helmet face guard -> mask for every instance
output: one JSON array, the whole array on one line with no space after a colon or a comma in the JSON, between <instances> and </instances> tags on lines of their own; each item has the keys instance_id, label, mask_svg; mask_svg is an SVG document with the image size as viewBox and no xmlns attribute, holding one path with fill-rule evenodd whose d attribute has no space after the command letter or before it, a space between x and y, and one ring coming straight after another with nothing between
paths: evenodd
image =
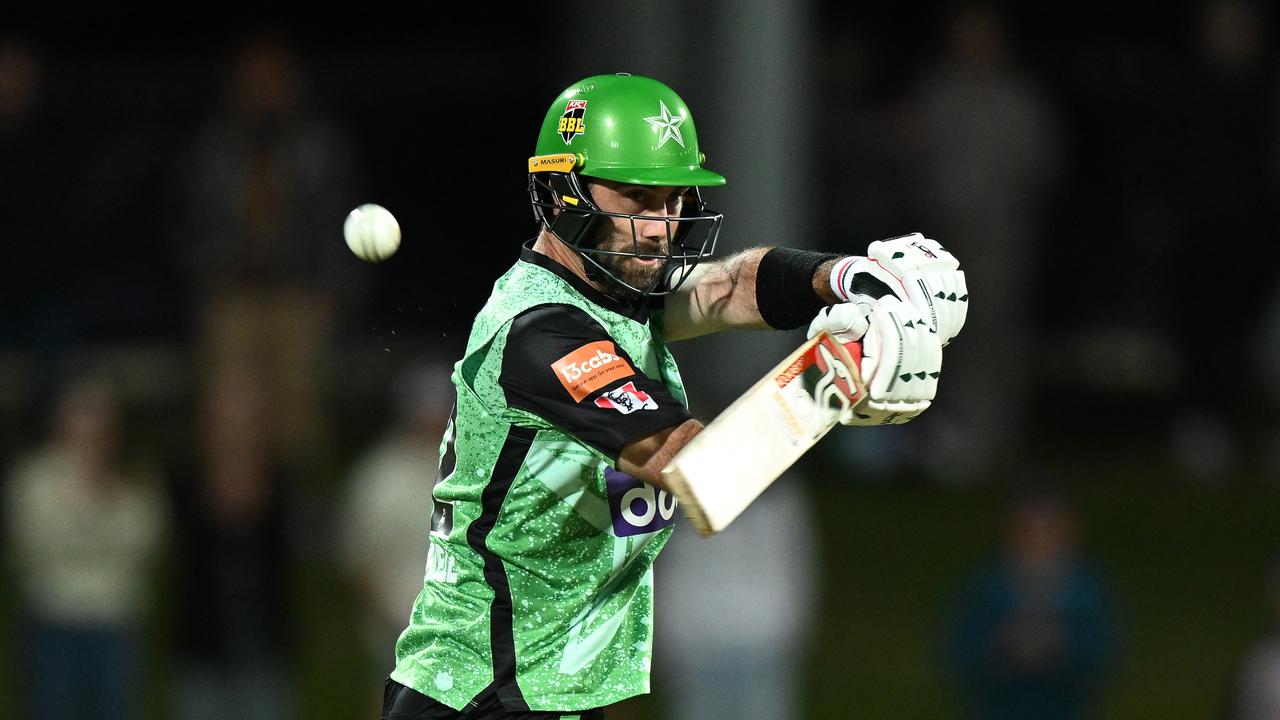
<instances>
[{"instance_id":1,"label":"helmet face guard","mask_svg":"<svg viewBox=\"0 0 1280 720\"><path fill-rule=\"evenodd\" d=\"M606 280L613 288L643 296L668 294L680 287L698 263L712 257L723 216L705 206L698 187L724 185L724 177L701 166L705 158L699 149L696 129L688 107L673 90L652 78L624 74L591 76L567 88L552 104L545 117L529 167L528 191L536 220L581 256L589 278ZM586 185L594 178L632 185L689 187L680 217L605 212L596 204ZM608 267L619 256L662 261L659 273L644 287L636 287ZM663 253L642 252L637 222L663 222L666 236ZM596 246L601 232L619 225L619 219L630 225L631 250L605 250Z\"/></svg>"},{"instance_id":2,"label":"helmet face guard","mask_svg":"<svg viewBox=\"0 0 1280 720\"><path fill-rule=\"evenodd\" d=\"M535 216L541 225L578 253L583 259L589 275L601 275L617 286L637 295L665 295L677 290L690 275L697 264L712 257L723 218L723 214L708 209L697 187L690 187L687 197L692 201L685 204L680 216L674 217L608 212L598 207L576 173L529 173L529 193ZM662 260L661 270L646 287L636 287L605 266L608 257L627 257ZM633 245L630 251L601 249L595 246L596 230L603 223L612 223L614 218L627 220ZM641 252L636 221L662 222L665 229L665 253Z\"/></svg>"}]
</instances>

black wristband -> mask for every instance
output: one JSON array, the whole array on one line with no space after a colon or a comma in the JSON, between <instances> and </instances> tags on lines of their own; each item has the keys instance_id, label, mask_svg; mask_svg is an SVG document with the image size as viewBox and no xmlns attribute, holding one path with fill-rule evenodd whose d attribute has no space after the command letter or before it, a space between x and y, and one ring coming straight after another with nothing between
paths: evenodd
<instances>
[{"instance_id":1,"label":"black wristband","mask_svg":"<svg viewBox=\"0 0 1280 720\"><path fill-rule=\"evenodd\" d=\"M792 329L807 324L826 303L819 296L813 287L816 271L822 263L839 257L838 255L780 247L775 247L766 252L761 259L756 272L755 289L757 306L763 320L771 327L782 330Z\"/></svg>"}]
</instances>

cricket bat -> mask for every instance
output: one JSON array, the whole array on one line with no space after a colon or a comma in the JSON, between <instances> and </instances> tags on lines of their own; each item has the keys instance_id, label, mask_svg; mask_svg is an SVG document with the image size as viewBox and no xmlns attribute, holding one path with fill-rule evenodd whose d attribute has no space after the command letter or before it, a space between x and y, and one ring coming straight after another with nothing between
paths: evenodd
<instances>
[{"instance_id":1,"label":"cricket bat","mask_svg":"<svg viewBox=\"0 0 1280 720\"><path fill-rule=\"evenodd\" d=\"M837 424L844 409L860 402L867 394L855 359L862 356L858 343L843 345L824 331L805 343L736 400L687 444L661 473L677 497L685 513L704 538L724 530L761 493Z\"/></svg>"}]
</instances>

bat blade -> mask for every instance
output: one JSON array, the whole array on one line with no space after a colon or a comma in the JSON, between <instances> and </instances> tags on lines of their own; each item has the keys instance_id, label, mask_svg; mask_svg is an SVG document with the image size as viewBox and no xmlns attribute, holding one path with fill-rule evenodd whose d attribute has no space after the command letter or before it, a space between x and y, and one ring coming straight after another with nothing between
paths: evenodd
<instances>
[{"instance_id":1,"label":"bat blade","mask_svg":"<svg viewBox=\"0 0 1280 720\"><path fill-rule=\"evenodd\" d=\"M677 496L686 515L705 538L723 530L774 481L835 426L845 408L862 400L866 392L854 357L860 357L860 348L854 343L844 346L824 332L806 342L742 395L681 450L663 471L664 480Z\"/></svg>"}]
</instances>

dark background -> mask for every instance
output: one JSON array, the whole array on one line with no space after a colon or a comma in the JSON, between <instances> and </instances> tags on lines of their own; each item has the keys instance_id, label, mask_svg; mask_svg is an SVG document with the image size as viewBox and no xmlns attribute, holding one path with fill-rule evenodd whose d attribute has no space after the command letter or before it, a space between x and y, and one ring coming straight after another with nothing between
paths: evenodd
<instances>
[{"instance_id":1,"label":"dark background","mask_svg":"<svg viewBox=\"0 0 1280 720\"><path fill-rule=\"evenodd\" d=\"M1266 582L1280 550L1280 276L1276 235L1280 177L1280 115L1275 11L1263 3L1118 4L1111 7L919 4L870 10L816 1L797 6L785 55L750 58L725 53L754 21L745 6L659 4L643 29L625 24L646 12L573 7L501 11L454 9L450 21L348 18L305 26L277 20L184 20L160 32L115 18L7 27L0 40L34 67L30 103L2 120L0 303L0 456L7 468L48 439L56 399L81 376L108 378L119 393L124 454L156 466L162 488L181 488L199 459L201 398L211 373L206 305L221 285L298 286L326 304L328 324L305 357L322 427L287 453L293 493L284 508L295 536L285 559L290 691L305 717L362 717L384 671L351 649L362 607L335 560L331 531L355 460L392 419L394 378L424 360L448 364L460 355L472 317L535 227L526 201L524 163L550 99L581 76L623 70L654 75L678 90L693 110L709 165L730 177L708 200L728 211L720 254L771 243L859 253L868 241L919 229L949 245L969 272L972 328L951 346L936 408L907 429L838 430L801 464L821 547L817 611L802 658L806 717L962 717L962 689L942 658L949 602L999 543L1008 501L1026 487L1052 487L1076 509L1083 549L1106 579L1122 636L1096 690L1099 718L1229 718L1242 658L1275 627L1277 598ZM290 234L294 255L253 266L219 245L199 211L199 138L225 109L227 78L238 50L257 41L293 48L305 99L292 116L325 123L342 175L321 195L298 201L314 231ZM1010 108L1033 97L1042 138L1009 151L998 132L972 136L992 147L971 147L930 123L927 93L965 64L955 27L969 12L1000 28L998 73L978 40L974 73L1014 78ZM152 571L144 625L146 717L174 717L186 574L176 542L166 543ZM707 419L746 385L737 376L714 385L728 351L744 379L756 377L799 339L790 334L757 347L754 334L732 347L677 345L697 412ZM4 583L0 717L23 717L23 572L12 567ZM344 215L365 201L391 208L405 232L400 252L380 266L361 263L342 246ZM756 62L789 68L787 98L749 91ZM950 106L958 128L970 113L1012 117L981 91ZM965 207L933 179L967 176L989 194ZM654 696L617 710L621 717L663 717L664 685L656 674ZM986 231L1003 197L1017 198L1001 243ZM1023 169L987 183L977 167L996 155ZM949 447L988 447L944 474ZM786 122L747 122L726 107L745 108ZM753 146L783 149L783 165L750 154ZM760 232L782 217L780 237Z\"/></svg>"}]
</instances>

